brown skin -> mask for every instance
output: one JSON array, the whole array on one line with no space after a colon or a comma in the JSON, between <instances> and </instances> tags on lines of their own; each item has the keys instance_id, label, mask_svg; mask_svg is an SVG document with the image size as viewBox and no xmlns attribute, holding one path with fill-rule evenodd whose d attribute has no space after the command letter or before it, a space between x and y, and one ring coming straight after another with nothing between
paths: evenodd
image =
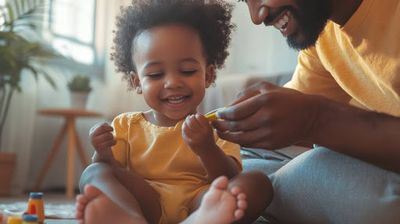
<instances>
[{"instance_id":1,"label":"brown skin","mask_svg":"<svg viewBox=\"0 0 400 224\"><path fill-rule=\"evenodd\" d=\"M249 147L256 147L274 149L288 146L300 141L311 142L374 164L385 169L400 173L400 140L399 136L400 118L374 112L367 111L347 105L335 102L324 97L304 94L295 90L280 87L264 82L255 85L244 91L237 101L218 114L223 120L214 121L213 125L217 128L219 136L224 139Z\"/></svg>"},{"instance_id":2,"label":"brown skin","mask_svg":"<svg viewBox=\"0 0 400 224\"><path fill-rule=\"evenodd\" d=\"M250 15L253 23L257 25L261 24L270 13L272 13L281 7L287 6L291 6L295 8L298 8L296 0L246 0L249 10ZM353 14L362 2L362 0L331 0L332 10L332 14L330 19L334 22L340 25L344 25Z\"/></svg>"},{"instance_id":3,"label":"brown skin","mask_svg":"<svg viewBox=\"0 0 400 224\"><path fill-rule=\"evenodd\" d=\"M210 125L208 120L202 115L196 114L187 117L183 125L182 132L182 136L185 142L189 145L193 152L197 154L200 158L204 168L207 172L208 176L208 180L211 182L218 177L223 175L228 177L229 179L237 175L240 171L238 166L236 162L230 157L225 154L216 144L214 138L213 131Z\"/></svg>"},{"instance_id":4,"label":"brown skin","mask_svg":"<svg viewBox=\"0 0 400 224\"><path fill-rule=\"evenodd\" d=\"M371 163L386 169L400 173L400 140L399 135L400 119L392 116L363 110L347 105L338 103L322 97L303 94L297 91L281 88L268 83L260 83L244 91L239 99L224 111L218 114L224 121L215 121L214 125L219 131L220 137L250 147L257 147L274 149L305 141L315 143ZM280 8L288 5L297 8L296 0L248 0L247 3L253 24L261 24L267 16ZM331 20L340 25L344 25L354 13L362 2L362 0L336 0L331 2L332 9Z\"/></svg>"},{"instance_id":5,"label":"brown skin","mask_svg":"<svg viewBox=\"0 0 400 224\"><path fill-rule=\"evenodd\" d=\"M313 123L309 122L311 117L317 116L316 111L317 108L312 104L313 97L301 93L295 90L278 87L266 82L260 82L241 93L241 97L233 103L233 105L218 113L218 116L224 120L220 120L213 122L218 131L219 136L227 140L239 143L243 146L249 147L275 149L281 148L307 139L308 133L312 129Z\"/></svg>"}]
</instances>

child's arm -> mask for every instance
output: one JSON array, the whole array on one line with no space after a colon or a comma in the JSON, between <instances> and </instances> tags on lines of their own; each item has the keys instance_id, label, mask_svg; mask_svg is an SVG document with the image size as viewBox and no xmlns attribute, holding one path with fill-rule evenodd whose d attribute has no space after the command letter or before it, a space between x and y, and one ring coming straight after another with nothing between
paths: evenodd
<instances>
[{"instance_id":1,"label":"child's arm","mask_svg":"<svg viewBox=\"0 0 400 224\"><path fill-rule=\"evenodd\" d=\"M216 144L214 137L213 130L209 122L204 116L198 114L196 115L191 115L187 117L183 125L182 132L184 141L188 144L193 151L195 153L199 156L208 174L208 177L210 182L218 177L223 175L229 178L233 177L239 173L240 169L238 165L234 159L224 153Z\"/></svg>"}]
</instances>

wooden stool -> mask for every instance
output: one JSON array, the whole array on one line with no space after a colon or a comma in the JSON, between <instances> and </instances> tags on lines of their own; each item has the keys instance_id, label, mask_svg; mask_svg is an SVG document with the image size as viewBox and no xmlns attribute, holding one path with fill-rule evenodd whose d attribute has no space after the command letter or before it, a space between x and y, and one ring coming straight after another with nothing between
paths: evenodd
<instances>
[{"instance_id":1,"label":"wooden stool","mask_svg":"<svg viewBox=\"0 0 400 224\"><path fill-rule=\"evenodd\" d=\"M67 145L67 162L66 166L67 170L66 183L66 195L69 199L74 197L74 168L75 152L77 149L82 165L84 168L90 164L83 149L80 142L76 128L75 119L81 117L98 117L102 115L96 112L78 109L52 109L44 109L37 111L43 115L63 117L65 120L64 124L57 136L45 162L40 172L39 178L37 180L35 187L36 190L40 189L45 176L49 170L50 166L56 155L65 136L67 135L68 140Z\"/></svg>"}]
</instances>

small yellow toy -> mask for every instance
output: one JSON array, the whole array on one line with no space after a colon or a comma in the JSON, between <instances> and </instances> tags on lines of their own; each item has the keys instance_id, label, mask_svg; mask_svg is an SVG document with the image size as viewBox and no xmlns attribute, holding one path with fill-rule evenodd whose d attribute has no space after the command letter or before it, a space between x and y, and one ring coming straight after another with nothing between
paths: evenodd
<instances>
[{"instance_id":1,"label":"small yellow toy","mask_svg":"<svg viewBox=\"0 0 400 224\"><path fill-rule=\"evenodd\" d=\"M17 216L10 216L9 218L8 216L7 223L8 224L22 224L23 220L21 217Z\"/></svg>"},{"instance_id":2,"label":"small yellow toy","mask_svg":"<svg viewBox=\"0 0 400 224\"><path fill-rule=\"evenodd\" d=\"M215 109L209 112L204 115L209 121L213 121L218 119L217 114L218 111L223 109L225 108L218 108L216 109Z\"/></svg>"}]
</instances>

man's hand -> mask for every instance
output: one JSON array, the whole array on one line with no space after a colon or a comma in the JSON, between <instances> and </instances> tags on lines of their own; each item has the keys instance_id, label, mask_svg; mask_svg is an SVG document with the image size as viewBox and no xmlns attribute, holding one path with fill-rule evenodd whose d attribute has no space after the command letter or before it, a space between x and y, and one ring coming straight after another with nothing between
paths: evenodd
<instances>
[{"instance_id":1,"label":"man's hand","mask_svg":"<svg viewBox=\"0 0 400 224\"><path fill-rule=\"evenodd\" d=\"M270 83L264 82L260 82L243 91L232 105L227 107L223 110L218 112L218 117L222 119L213 122L214 127L218 130L218 135L222 138L239 144L243 146L270 149L275 149L285 147L308 139L312 133L314 123L318 117L319 105L318 97L307 95L291 89L276 86Z\"/></svg>"},{"instance_id":2,"label":"man's hand","mask_svg":"<svg viewBox=\"0 0 400 224\"><path fill-rule=\"evenodd\" d=\"M207 149L213 148L217 147L214 139L213 130L207 119L201 115L197 114L195 115L189 115L185 120L182 127L182 135L184 140L196 154L200 156L205 154Z\"/></svg>"},{"instance_id":3,"label":"man's hand","mask_svg":"<svg viewBox=\"0 0 400 224\"><path fill-rule=\"evenodd\" d=\"M100 123L94 126L90 129L89 134L90 141L92 145L95 149L97 153L95 157L96 162L100 161L107 162L113 162L114 160L111 150L111 147L116 144L116 141L112 133L113 129L109 124L104 122L105 123Z\"/></svg>"}]
</instances>

